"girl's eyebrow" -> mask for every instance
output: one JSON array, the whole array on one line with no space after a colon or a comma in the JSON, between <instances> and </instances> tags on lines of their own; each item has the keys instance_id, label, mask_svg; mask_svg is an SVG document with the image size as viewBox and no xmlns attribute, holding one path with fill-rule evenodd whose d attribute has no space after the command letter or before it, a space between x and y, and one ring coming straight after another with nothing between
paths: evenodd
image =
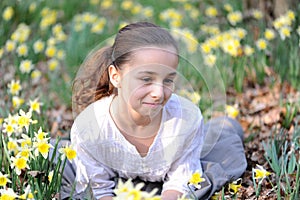
<instances>
[{"instance_id":1,"label":"girl's eyebrow","mask_svg":"<svg viewBox=\"0 0 300 200\"><path fill-rule=\"evenodd\" d=\"M137 73L140 74L144 74L155 75L159 74L157 72L149 71L141 71ZM172 72L167 75L172 76L178 75L177 74L177 72Z\"/></svg>"}]
</instances>

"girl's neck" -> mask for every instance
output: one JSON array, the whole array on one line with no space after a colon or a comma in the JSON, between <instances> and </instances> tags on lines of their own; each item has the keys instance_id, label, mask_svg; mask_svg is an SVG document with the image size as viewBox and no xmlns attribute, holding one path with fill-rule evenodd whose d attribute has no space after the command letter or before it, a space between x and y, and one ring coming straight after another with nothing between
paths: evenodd
<instances>
[{"instance_id":1,"label":"girl's neck","mask_svg":"<svg viewBox=\"0 0 300 200\"><path fill-rule=\"evenodd\" d=\"M110 113L111 116L121 133L128 135L131 135L137 137L141 137L146 138L151 137L156 134L160 126L161 119L162 115L161 111L156 117L152 118L148 116L143 116L138 113L130 114L129 113L126 109L126 107L121 104L118 100L118 96L114 96L109 109Z\"/></svg>"}]
</instances>

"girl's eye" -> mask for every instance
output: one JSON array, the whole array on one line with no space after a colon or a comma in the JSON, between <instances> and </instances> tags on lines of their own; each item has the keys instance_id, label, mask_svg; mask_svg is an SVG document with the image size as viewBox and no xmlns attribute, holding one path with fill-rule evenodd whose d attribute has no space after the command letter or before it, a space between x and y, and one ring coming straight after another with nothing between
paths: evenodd
<instances>
[{"instance_id":1,"label":"girl's eye","mask_svg":"<svg viewBox=\"0 0 300 200\"><path fill-rule=\"evenodd\" d=\"M165 84L169 85L174 83L175 82L171 79L165 79L164 82Z\"/></svg>"},{"instance_id":2,"label":"girl's eye","mask_svg":"<svg viewBox=\"0 0 300 200\"><path fill-rule=\"evenodd\" d=\"M141 80L146 83L149 83L153 80L149 77L144 77L146 78L142 78Z\"/></svg>"}]
</instances>

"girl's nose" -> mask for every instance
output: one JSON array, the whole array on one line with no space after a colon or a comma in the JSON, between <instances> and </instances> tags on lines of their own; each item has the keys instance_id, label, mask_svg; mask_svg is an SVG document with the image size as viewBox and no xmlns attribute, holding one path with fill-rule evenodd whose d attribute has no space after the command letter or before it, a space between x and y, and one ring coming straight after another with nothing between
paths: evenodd
<instances>
[{"instance_id":1,"label":"girl's nose","mask_svg":"<svg viewBox=\"0 0 300 200\"><path fill-rule=\"evenodd\" d=\"M153 83L151 89L151 96L154 98L159 98L163 97L164 89L163 84L159 83Z\"/></svg>"}]
</instances>

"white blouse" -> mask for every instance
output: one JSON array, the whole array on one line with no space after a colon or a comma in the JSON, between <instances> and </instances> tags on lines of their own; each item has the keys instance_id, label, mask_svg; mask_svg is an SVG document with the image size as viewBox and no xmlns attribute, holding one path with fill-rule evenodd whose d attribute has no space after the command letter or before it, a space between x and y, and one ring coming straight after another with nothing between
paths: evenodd
<instances>
[{"instance_id":1,"label":"white blouse","mask_svg":"<svg viewBox=\"0 0 300 200\"><path fill-rule=\"evenodd\" d=\"M158 182L163 181L163 191L168 190L176 190L183 193L188 193L187 183L192 174L197 171L202 172L200 161L200 152L203 145L204 136L203 127L203 118L198 107L188 100L173 94L163 109L161 124L158 133L150 147L146 156L142 157L137 150L134 145L127 141L116 126L109 113L109 109L113 96L107 97L97 101L88 106L75 120L71 130L71 138L72 144L77 153L75 161L77 167L76 174L76 188L77 192L82 192L89 184L92 189L95 198L98 199L104 196L112 196L115 183L112 179L115 177L131 178L133 179L138 177L145 181Z\"/></svg>"}]
</instances>

